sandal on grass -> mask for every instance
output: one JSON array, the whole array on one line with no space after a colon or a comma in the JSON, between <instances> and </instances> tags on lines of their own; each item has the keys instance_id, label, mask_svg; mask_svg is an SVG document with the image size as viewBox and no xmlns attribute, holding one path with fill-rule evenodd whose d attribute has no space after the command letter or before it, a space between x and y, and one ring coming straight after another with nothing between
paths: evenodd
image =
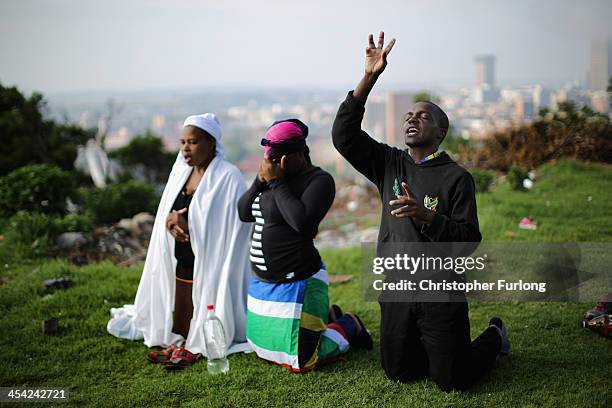
<instances>
[{"instance_id":1,"label":"sandal on grass","mask_svg":"<svg viewBox=\"0 0 612 408\"><path fill-rule=\"evenodd\" d=\"M173 353L171 357L168 362L164 365L164 369L172 371L173 370L182 370L189 367L202 358L202 354L195 354L190 352L183 347L178 347Z\"/></svg>"},{"instance_id":2,"label":"sandal on grass","mask_svg":"<svg viewBox=\"0 0 612 408\"><path fill-rule=\"evenodd\" d=\"M170 344L167 348L160 351L155 351L150 353L147 357L148 360L153 363L167 363L171 357L174 352L178 347L172 344Z\"/></svg>"}]
</instances>

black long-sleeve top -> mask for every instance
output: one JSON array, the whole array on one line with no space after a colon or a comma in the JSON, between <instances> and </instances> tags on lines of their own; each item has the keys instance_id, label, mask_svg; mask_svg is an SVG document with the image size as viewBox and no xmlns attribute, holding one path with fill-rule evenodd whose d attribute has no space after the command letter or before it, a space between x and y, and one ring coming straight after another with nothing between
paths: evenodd
<instances>
[{"instance_id":1,"label":"black long-sleeve top","mask_svg":"<svg viewBox=\"0 0 612 408\"><path fill-rule=\"evenodd\" d=\"M365 109L365 102L354 97L351 91L340 106L333 125L332 136L335 148L356 169L376 185L382 200L382 214L378 242L481 242L481 236L478 223L474 182L470 173L455 162L445 153L422 164L415 162L407 151L401 150L376 141L360 128ZM433 222L429 225L418 222L411 218L397 218L390 214L391 209L389 202L399 194L403 195L400 182L406 182L414 193L416 200L435 212Z\"/></svg>"},{"instance_id":2,"label":"black long-sleeve top","mask_svg":"<svg viewBox=\"0 0 612 408\"><path fill-rule=\"evenodd\" d=\"M174 253L179 267L177 270L177 277L184 279L193 280L193 272L195 257L190 241L185 242L175 241L175 251ZM194 194L187 194L186 184L177 196L173 204L172 209L178 211L184 208L187 208L187 212L182 215L186 220L188 217L188 213L190 204Z\"/></svg>"},{"instance_id":3,"label":"black long-sleeve top","mask_svg":"<svg viewBox=\"0 0 612 408\"><path fill-rule=\"evenodd\" d=\"M298 175L274 181L268 184L262 182L256 177L251 186L238 201L239 218L244 222L255 222L253 230L250 251L251 268L258 278L271 282L288 282L306 279L320 270L322 263L320 255L313 242L318 230L318 226L331 206L335 196L335 184L331 175L318 167L313 167Z\"/></svg>"}]
</instances>

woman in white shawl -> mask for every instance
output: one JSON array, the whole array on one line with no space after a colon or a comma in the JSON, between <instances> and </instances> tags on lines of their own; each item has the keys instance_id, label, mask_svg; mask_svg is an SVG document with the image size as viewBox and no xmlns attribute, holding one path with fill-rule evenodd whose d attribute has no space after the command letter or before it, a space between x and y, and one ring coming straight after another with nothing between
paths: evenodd
<instances>
[{"instance_id":1,"label":"woman in white shawl","mask_svg":"<svg viewBox=\"0 0 612 408\"><path fill-rule=\"evenodd\" d=\"M203 330L208 305L213 305L224 326L228 353L247 350L245 331L247 290L250 274L247 260L249 225L240 221L235 204L246 189L242 176L237 168L223 159L220 124L213 113L189 116L185 121L181 138L181 150L173 167L159 205L141 279L134 304L111 310L112 317L107 326L108 331L115 336L130 339L143 339L147 346L162 346L165 350L149 353L149 361L164 363L167 369L185 368L207 354Z\"/></svg>"}]
</instances>

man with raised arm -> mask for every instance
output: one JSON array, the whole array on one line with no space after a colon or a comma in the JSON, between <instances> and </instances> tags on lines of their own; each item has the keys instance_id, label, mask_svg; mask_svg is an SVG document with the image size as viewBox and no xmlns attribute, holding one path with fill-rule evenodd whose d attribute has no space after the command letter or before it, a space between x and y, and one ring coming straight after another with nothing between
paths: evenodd
<instances>
[{"instance_id":1,"label":"man with raised arm","mask_svg":"<svg viewBox=\"0 0 612 408\"><path fill-rule=\"evenodd\" d=\"M395 43L395 38L384 47L384 33L380 32L377 45L371 33L366 51L365 72L354 91L349 92L339 109L334 122L332 134L334 146L349 163L377 186L382 200L382 212L377 253L387 243L410 242L422 243L435 242L481 242L477 213L474 182L470 174L451 159L445 152L438 150L449 128L448 117L440 107L431 102L417 102L405 115L402 128L407 149L401 150L376 141L361 129L366 100L378 78L387 66L387 57ZM509 344L504 325L499 317L491 319L489 327L471 343L467 302L387 302L380 298L381 314L380 342L382 367L390 380L406 382L429 376L443 391L462 390L476 383L493 365L498 354L508 354Z\"/></svg>"}]
</instances>

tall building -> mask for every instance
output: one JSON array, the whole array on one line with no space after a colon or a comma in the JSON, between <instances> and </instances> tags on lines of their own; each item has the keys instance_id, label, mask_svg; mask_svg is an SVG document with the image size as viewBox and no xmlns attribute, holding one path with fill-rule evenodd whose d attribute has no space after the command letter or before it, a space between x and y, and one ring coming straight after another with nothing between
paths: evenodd
<instances>
[{"instance_id":1,"label":"tall building","mask_svg":"<svg viewBox=\"0 0 612 408\"><path fill-rule=\"evenodd\" d=\"M532 91L532 99L534 107L534 112L538 112L542 108L550 106L550 90L546 89L541 85L536 85Z\"/></svg>"},{"instance_id":2,"label":"tall building","mask_svg":"<svg viewBox=\"0 0 612 408\"><path fill-rule=\"evenodd\" d=\"M589 89L597 91L606 91L609 81L612 76L612 40L608 39L607 41L598 40L593 42L591 48L591 56L590 69L588 77L588 85Z\"/></svg>"},{"instance_id":3,"label":"tall building","mask_svg":"<svg viewBox=\"0 0 612 408\"><path fill-rule=\"evenodd\" d=\"M497 101L499 97L499 93L495 85L495 64L496 58L492 55L477 55L475 58L475 63L476 85L472 92L471 98L474 103L479 104L488 103Z\"/></svg>"},{"instance_id":4,"label":"tall building","mask_svg":"<svg viewBox=\"0 0 612 408\"><path fill-rule=\"evenodd\" d=\"M378 141L385 142L385 138L386 134L385 130L386 120L386 95L380 95L374 94L369 97L366 104L366 108L362 124L362 128L372 137Z\"/></svg>"},{"instance_id":5,"label":"tall building","mask_svg":"<svg viewBox=\"0 0 612 408\"><path fill-rule=\"evenodd\" d=\"M386 113L386 144L400 148L405 148L405 139L402 130L402 126L405 114L411 109L414 102L414 95L410 93L389 91L387 94Z\"/></svg>"},{"instance_id":6,"label":"tall building","mask_svg":"<svg viewBox=\"0 0 612 408\"><path fill-rule=\"evenodd\" d=\"M605 114L610 112L610 99L607 92L601 91L594 91L591 95L590 105L594 111Z\"/></svg>"},{"instance_id":7,"label":"tall building","mask_svg":"<svg viewBox=\"0 0 612 408\"><path fill-rule=\"evenodd\" d=\"M482 87L495 88L495 56L491 55L479 55L475 57L476 83L476 87Z\"/></svg>"},{"instance_id":8,"label":"tall building","mask_svg":"<svg viewBox=\"0 0 612 408\"><path fill-rule=\"evenodd\" d=\"M154 130L161 131L164 127L166 122L165 115L161 115L157 114L159 115L154 115L151 121L151 125Z\"/></svg>"},{"instance_id":9,"label":"tall building","mask_svg":"<svg viewBox=\"0 0 612 408\"><path fill-rule=\"evenodd\" d=\"M581 106L590 104L590 99L589 92L581 89L578 82L576 81L568 83L556 92L551 95L551 101L550 105L553 110L558 110L560 102L566 102L570 101L575 103Z\"/></svg>"}]
</instances>

